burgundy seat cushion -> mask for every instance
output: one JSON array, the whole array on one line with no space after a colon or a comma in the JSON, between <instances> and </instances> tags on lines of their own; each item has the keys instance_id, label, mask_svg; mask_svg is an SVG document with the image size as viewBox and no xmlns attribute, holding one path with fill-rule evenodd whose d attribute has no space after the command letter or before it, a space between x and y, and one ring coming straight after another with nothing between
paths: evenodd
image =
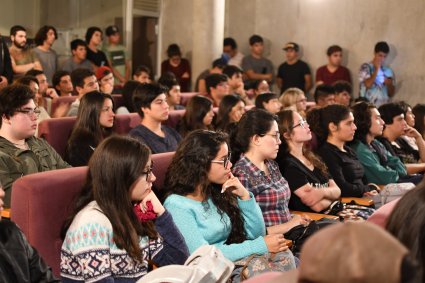
<instances>
[{"instance_id":1,"label":"burgundy seat cushion","mask_svg":"<svg viewBox=\"0 0 425 283\"><path fill-rule=\"evenodd\" d=\"M184 115L186 111L187 110L173 110L169 112L169 116L168 120L164 122L164 125L175 129L177 125Z\"/></svg>"},{"instance_id":2,"label":"burgundy seat cushion","mask_svg":"<svg viewBox=\"0 0 425 283\"><path fill-rule=\"evenodd\" d=\"M55 113L54 112L59 105L63 103L70 104L76 100L77 98L77 96L62 96L60 97L55 98L52 100L51 109L51 113Z\"/></svg>"},{"instance_id":3,"label":"burgundy seat cushion","mask_svg":"<svg viewBox=\"0 0 425 283\"><path fill-rule=\"evenodd\" d=\"M40 122L38 126L38 136L46 140L56 151L62 158L64 157L68 139L70 136L77 117L64 117L62 118L47 119Z\"/></svg>"}]
</instances>

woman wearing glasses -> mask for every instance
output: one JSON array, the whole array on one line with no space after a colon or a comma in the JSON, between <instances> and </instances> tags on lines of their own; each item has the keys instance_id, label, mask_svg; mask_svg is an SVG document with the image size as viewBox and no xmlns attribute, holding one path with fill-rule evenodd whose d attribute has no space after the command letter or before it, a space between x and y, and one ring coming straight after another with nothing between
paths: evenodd
<instances>
[{"instance_id":1,"label":"woman wearing glasses","mask_svg":"<svg viewBox=\"0 0 425 283\"><path fill-rule=\"evenodd\" d=\"M330 207L332 203L340 197L341 191L334 181L329 175L326 165L303 144L311 140L312 136L309 126L299 113L291 110L285 110L278 113L278 120L280 133L282 137L282 142L279 149L279 154L277 159L280 170L288 182L292 194L289 203L289 208L293 210L312 212L324 212Z\"/></svg>"},{"instance_id":2,"label":"woman wearing glasses","mask_svg":"<svg viewBox=\"0 0 425 283\"><path fill-rule=\"evenodd\" d=\"M298 215L292 216L289 211L288 204L291 194L286 180L282 177L277 164L274 160L277 155L281 141L276 116L264 110L258 109L246 112L242 117L238 125L236 134L232 142L232 150L237 154L242 153L233 170L233 174L238 177L243 186L247 188L254 196L261 209L268 234L282 234L287 232L292 228L301 224L307 224L309 220Z\"/></svg>"},{"instance_id":3,"label":"woman wearing glasses","mask_svg":"<svg viewBox=\"0 0 425 283\"><path fill-rule=\"evenodd\" d=\"M152 184L156 178L152 172L152 162L149 148L137 140L129 137L121 136L113 136L103 141L96 149L90 161L86 182L79 197L75 203L73 212L64 225L63 233L64 239L61 251L61 276L62 282L135 282L148 272L148 260L159 266L174 264L183 264L188 256L187 247L171 216L164 208L152 190Z\"/></svg>"},{"instance_id":4,"label":"woman wearing glasses","mask_svg":"<svg viewBox=\"0 0 425 283\"><path fill-rule=\"evenodd\" d=\"M83 96L78 110L77 119L67 145L65 156L65 160L74 167L87 165L90 158L98 144L112 133L112 128L114 124L114 117L115 117L113 100L111 95L96 91L92 91Z\"/></svg>"},{"instance_id":5,"label":"woman wearing glasses","mask_svg":"<svg viewBox=\"0 0 425 283\"><path fill-rule=\"evenodd\" d=\"M264 223L261 212L254 198L231 172L232 164L229 160L230 156L227 141L227 135L223 133L203 130L196 130L189 134L180 144L171 163L166 175L164 187L168 189L167 196L164 205L171 214L185 239L191 253L199 247L207 244L214 245L222 251L225 257L232 261L236 261L254 254L262 255L268 252L274 253L284 251L286 260L284 270L295 269L294 258L286 245L282 235L266 235Z\"/></svg>"}]
</instances>

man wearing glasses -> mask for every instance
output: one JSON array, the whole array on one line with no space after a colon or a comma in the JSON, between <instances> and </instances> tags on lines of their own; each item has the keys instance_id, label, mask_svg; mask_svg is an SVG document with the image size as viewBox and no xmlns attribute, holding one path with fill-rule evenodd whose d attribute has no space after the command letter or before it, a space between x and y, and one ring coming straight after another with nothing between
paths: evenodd
<instances>
[{"instance_id":1,"label":"man wearing glasses","mask_svg":"<svg viewBox=\"0 0 425 283\"><path fill-rule=\"evenodd\" d=\"M37 127L37 119L40 113L34 101L35 96L29 87L22 85L12 85L1 90L0 95L0 113L1 117L0 128L0 181L5 191L5 207L10 207L11 193L11 188L14 181L20 177L28 174L70 167L46 141L33 137Z\"/></svg>"}]
</instances>

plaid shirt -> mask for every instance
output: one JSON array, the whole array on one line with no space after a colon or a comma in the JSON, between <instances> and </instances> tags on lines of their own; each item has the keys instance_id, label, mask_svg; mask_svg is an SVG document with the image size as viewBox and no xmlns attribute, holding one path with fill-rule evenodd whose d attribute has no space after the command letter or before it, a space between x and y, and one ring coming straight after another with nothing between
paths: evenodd
<instances>
[{"instance_id":1,"label":"plaid shirt","mask_svg":"<svg viewBox=\"0 0 425 283\"><path fill-rule=\"evenodd\" d=\"M283 177L276 162L272 160L266 160L265 163L270 173L269 177L255 165L246 157L242 156L240 160L235 165L233 169L233 174L238 177L240 181L248 190L254 194L256 200L262 211L264 220L267 227L276 225L288 222L292 217L289 211L288 205L291 193L287 182Z\"/></svg>"}]
</instances>

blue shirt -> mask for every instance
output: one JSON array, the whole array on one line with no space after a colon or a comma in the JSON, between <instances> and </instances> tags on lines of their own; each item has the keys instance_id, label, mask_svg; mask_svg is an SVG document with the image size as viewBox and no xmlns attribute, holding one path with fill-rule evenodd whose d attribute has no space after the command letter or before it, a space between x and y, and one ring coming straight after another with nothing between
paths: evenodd
<instances>
[{"instance_id":1,"label":"blue shirt","mask_svg":"<svg viewBox=\"0 0 425 283\"><path fill-rule=\"evenodd\" d=\"M151 150L152 154L175 151L179 142L181 141L181 137L178 132L171 128L162 125L161 128L165 135L165 137L159 136L153 132L143 125L138 125L129 132L129 135L139 140L148 146Z\"/></svg>"}]
</instances>

